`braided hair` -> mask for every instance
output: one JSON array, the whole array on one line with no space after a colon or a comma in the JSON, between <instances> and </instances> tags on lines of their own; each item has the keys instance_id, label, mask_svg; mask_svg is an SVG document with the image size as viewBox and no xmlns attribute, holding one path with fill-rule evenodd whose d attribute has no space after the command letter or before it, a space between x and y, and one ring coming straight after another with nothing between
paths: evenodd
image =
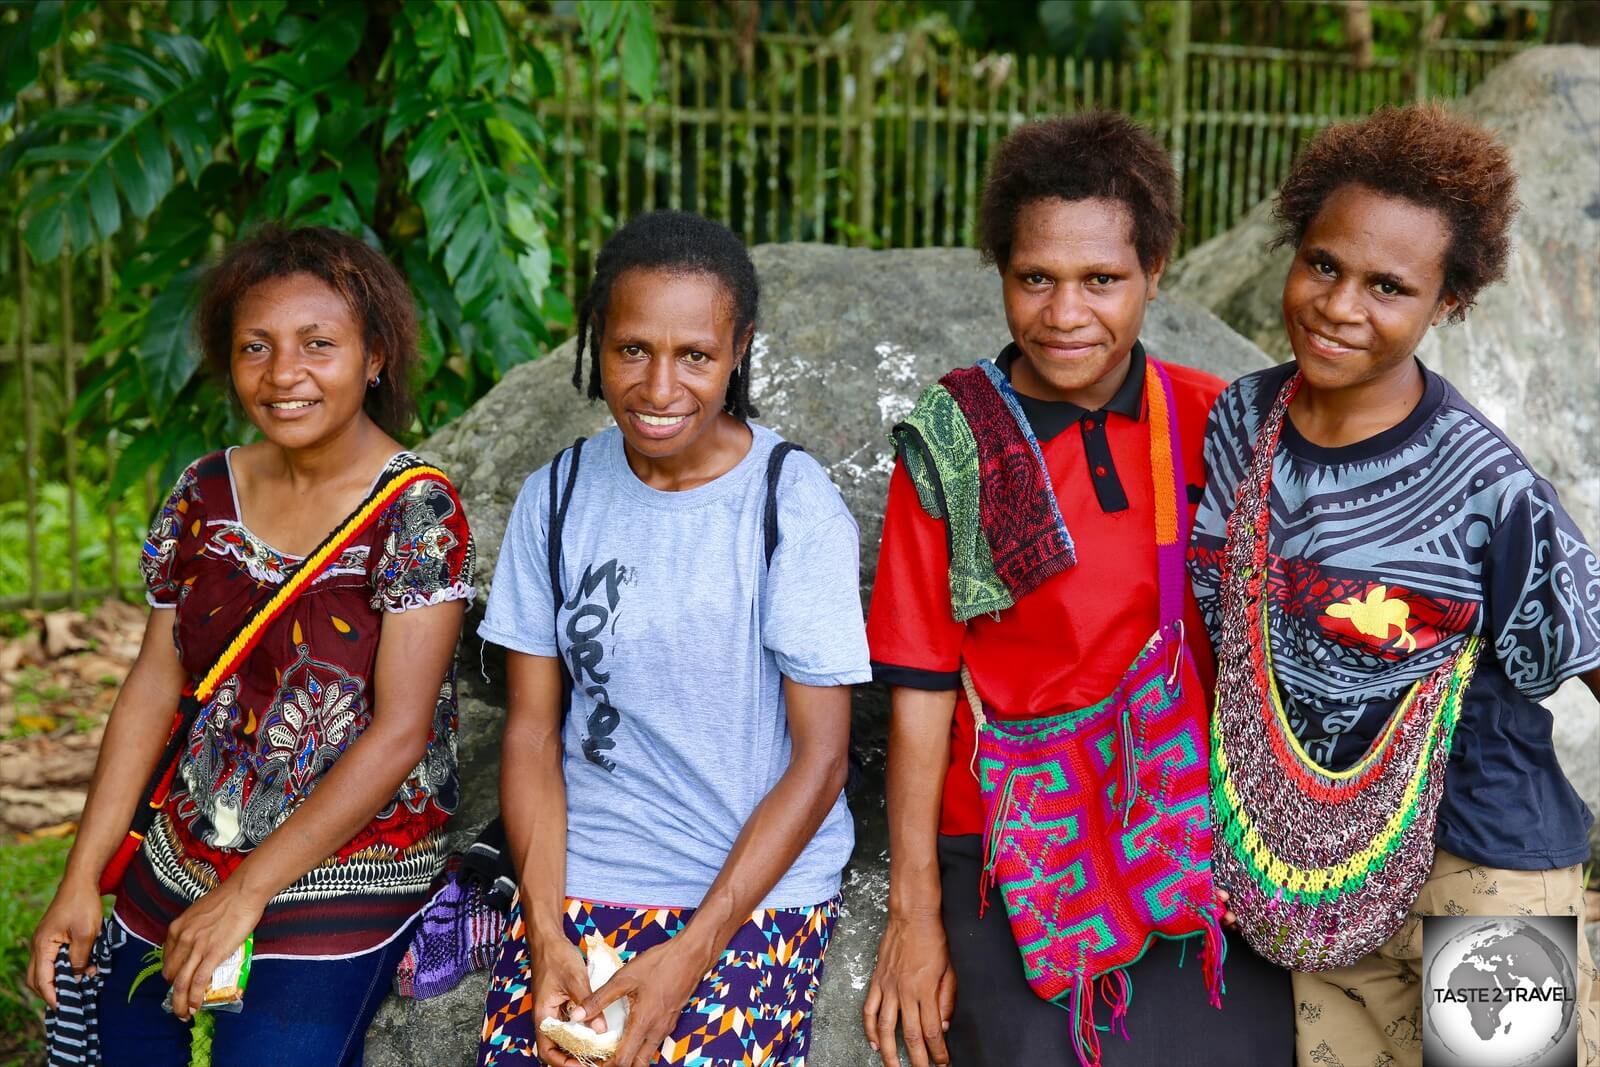
<instances>
[{"instance_id":1,"label":"braided hair","mask_svg":"<svg viewBox=\"0 0 1600 1067\"><path fill-rule=\"evenodd\" d=\"M663 210L637 216L606 240L596 261L594 276L578 310L578 338L572 382L582 392L585 350L589 351L588 399L601 399L600 345L612 288L617 278L630 269L659 270L675 273L708 275L720 281L733 307L735 345L754 327L759 299L759 287L754 265L742 241L725 226L692 213ZM729 380L723 410L743 421L759 414L750 400L750 352L747 345Z\"/></svg>"}]
</instances>

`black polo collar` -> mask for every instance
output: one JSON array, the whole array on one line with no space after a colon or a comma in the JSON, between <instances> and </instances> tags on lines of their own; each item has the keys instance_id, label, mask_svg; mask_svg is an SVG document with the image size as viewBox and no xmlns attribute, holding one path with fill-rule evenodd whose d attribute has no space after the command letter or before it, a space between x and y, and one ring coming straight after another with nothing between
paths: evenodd
<instances>
[{"instance_id":1,"label":"black polo collar","mask_svg":"<svg viewBox=\"0 0 1600 1067\"><path fill-rule=\"evenodd\" d=\"M1038 440L1047 441L1086 417L1114 413L1140 422L1144 415L1144 392L1146 368L1146 354L1141 342L1136 341L1131 353L1128 373L1123 383L1105 406L1097 411L1090 411L1069 401L1048 401L1017 394L1025 416ZM1013 362L1022 355L1014 342L1007 345L996 358L996 365L1010 380Z\"/></svg>"}]
</instances>

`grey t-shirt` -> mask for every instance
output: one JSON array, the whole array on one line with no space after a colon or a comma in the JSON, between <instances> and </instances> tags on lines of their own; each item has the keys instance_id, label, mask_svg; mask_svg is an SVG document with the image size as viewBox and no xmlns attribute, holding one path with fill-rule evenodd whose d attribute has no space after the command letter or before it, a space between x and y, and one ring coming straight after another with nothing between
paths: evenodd
<instances>
[{"instance_id":1,"label":"grey t-shirt","mask_svg":"<svg viewBox=\"0 0 1600 1067\"><path fill-rule=\"evenodd\" d=\"M698 907L748 818L788 767L791 745L780 676L813 686L856 684L870 679L869 657L858 593L858 531L838 491L815 460L801 452L787 457L777 491L780 541L769 568L765 559L763 522L768 456L780 437L753 423L751 450L731 471L702 486L679 492L658 491L641 482L627 465L620 431L613 427L586 443L562 533L561 582L566 601L554 617L547 559L550 468L533 473L518 495L501 549L480 636L515 652L564 658L575 682L564 734L568 818L567 896L633 906ZM841 792L819 830L760 906L801 908L833 897L853 844L853 827ZM558 474L565 485L569 452Z\"/></svg>"}]
</instances>

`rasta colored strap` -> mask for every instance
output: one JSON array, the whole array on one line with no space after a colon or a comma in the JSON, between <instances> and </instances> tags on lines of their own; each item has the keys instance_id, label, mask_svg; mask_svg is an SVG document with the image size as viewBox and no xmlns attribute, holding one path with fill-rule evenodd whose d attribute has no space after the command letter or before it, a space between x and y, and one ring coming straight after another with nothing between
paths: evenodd
<instances>
[{"instance_id":1,"label":"rasta colored strap","mask_svg":"<svg viewBox=\"0 0 1600 1067\"><path fill-rule=\"evenodd\" d=\"M284 584L246 623L209 671L195 687L194 696L200 703L206 701L221 682L231 675L257 645L263 632L290 606L355 539L366 531L381 512L411 485L426 479L446 480L444 473L433 466L417 465L387 473L362 504L305 559Z\"/></svg>"},{"instance_id":2,"label":"rasta colored strap","mask_svg":"<svg viewBox=\"0 0 1600 1067\"><path fill-rule=\"evenodd\" d=\"M367 531L380 514L409 487L423 480L448 480L437 467L418 463L398 466L392 459L362 503L301 562L275 594L255 610L201 680L181 695L170 732L135 812L128 832L101 875L99 887L102 893L114 893L158 811L165 806L181 754L195 723L209 698L256 647L266 629L292 605L299 595L313 584L353 541Z\"/></svg>"}]
</instances>

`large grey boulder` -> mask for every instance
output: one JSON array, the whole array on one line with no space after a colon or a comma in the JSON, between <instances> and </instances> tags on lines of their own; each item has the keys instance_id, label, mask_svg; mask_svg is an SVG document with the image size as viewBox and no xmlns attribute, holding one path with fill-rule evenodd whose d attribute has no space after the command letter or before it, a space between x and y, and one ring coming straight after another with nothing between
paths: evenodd
<instances>
[{"instance_id":1,"label":"large grey boulder","mask_svg":"<svg viewBox=\"0 0 1600 1067\"><path fill-rule=\"evenodd\" d=\"M1279 227L1272 216L1273 201L1270 197L1246 212L1232 228L1188 251L1169 268L1164 284L1173 293L1209 309L1241 335L1250 340L1276 361L1293 357L1282 328L1281 287L1294 253L1290 247L1270 248Z\"/></svg>"},{"instance_id":2,"label":"large grey boulder","mask_svg":"<svg viewBox=\"0 0 1600 1067\"><path fill-rule=\"evenodd\" d=\"M997 274L969 250L866 251L815 245L771 245L753 250L763 289L763 307L754 347L753 393L764 423L805 446L830 472L861 527L863 605L874 573L892 453L887 434L891 425L909 411L920 391L947 370L996 353L1008 339ZM574 346L570 341L542 360L513 369L490 394L421 449L453 475L474 528L484 588L489 584L513 499L526 478L578 435L593 435L611 423L605 407L582 400L570 385ZM875 1061L861 1034L860 1013L887 904L887 873L881 771L886 701L882 691L868 685L858 694L855 741L868 763L868 780L852 802L859 841L845 880L845 909L827 961L810 1060L819 1067L859 1067ZM486 982L480 974L446 996L422 1003L389 999L369 1035L366 1055L372 1067L450 1067L473 1062ZM481 662L478 640L468 637L463 658L460 749L464 800L452 826L459 839L469 839L497 808L498 736L503 714L503 686L492 651ZM1266 356L1201 307L1163 295L1149 309L1143 337L1153 355L1231 378L1270 364Z\"/></svg>"},{"instance_id":3,"label":"large grey boulder","mask_svg":"<svg viewBox=\"0 0 1600 1067\"><path fill-rule=\"evenodd\" d=\"M1495 70L1476 90L1457 104L1458 112L1495 130L1514 156L1523 208L1514 227L1514 248L1506 280L1484 291L1464 323L1432 330L1419 351L1425 362L1446 376L1523 450L1534 467L1548 478L1591 543L1600 535L1600 253L1600 49L1572 45L1529 49ZM1175 264L1168 281L1175 293L1205 305L1276 359L1291 358L1281 325L1280 294L1293 250L1266 250L1274 231L1268 202L1249 212L1237 227L1194 249ZM1556 740L1563 767L1591 808L1600 811L1600 722L1592 696L1574 680L1546 702L1554 715Z\"/></svg>"}]
</instances>

